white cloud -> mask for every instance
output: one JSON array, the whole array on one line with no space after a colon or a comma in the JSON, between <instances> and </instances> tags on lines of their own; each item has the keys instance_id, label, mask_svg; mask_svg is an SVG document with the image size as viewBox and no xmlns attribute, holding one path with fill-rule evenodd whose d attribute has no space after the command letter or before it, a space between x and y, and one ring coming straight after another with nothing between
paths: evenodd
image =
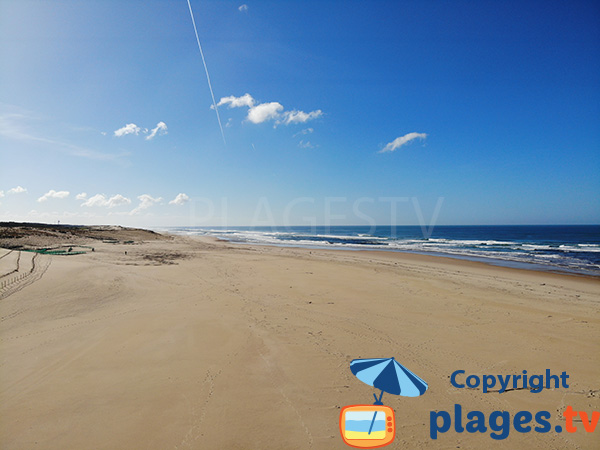
<instances>
[{"instance_id":1,"label":"white cloud","mask_svg":"<svg viewBox=\"0 0 600 450\"><path fill-rule=\"evenodd\" d=\"M141 128L136 125L132 123L130 123L119 129L115 131L114 132L114 136L119 137L121 137L129 134L133 134L138 135L141 130Z\"/></svg>"},{"instance_id":2,"label":"white cloud","mask_svg":"<svg viewBox=\"0 0 600 450\"><path fill-rule=\"evenodd\" d=\"M103 194L97 194L84 201L81 206L92 207L106 207L110 208L131 203L131 200L125 197L120 194L117 194L109 198L108 198Z\"/></svg>"},{"instance_id":3,"label":"white cloud","mask_svg":"<svg viewBox=\"0 0 600 450\"><path fill-rule=\"evenodd\" d=\"M301 148L314 148L317 146L313 145L310 141L307 141L301 140L298 145Z\"/></svg>"},{"instance_id":4,"label":"white cloud","mask_svg":"<svg viewBox=\"0 0 600 450\"><path fill-rule=\"evenodd\" d=\"M144 138L147 140L151 140L158 135L162 135L167 134L167 130L168 128L165 122L161 121L157 123L156 127L149 131L148 128L142 128L133 123L128 124L118 130L114 131L114 136L118 137L122 137L126 135L133 134L138 135L141 133L149 135Z\"/></svg>"},{"instance_id":5,"label":"white cloud","mask_svg":"<svg viewBox=\"0 0 600 450\"><path fill-rule=\"evenodd\" d=\"M122 205L129 204L131 203L131 200L125 197L120 194L116 194L108 199L107 204L108 207L111 208Z\"/></svg>"},{"instance_id":6,"label":"white cloud","mask_svg":"<svg viewBox=\"0 0 600 450\"><path fill-rule=\"evenodd\" d=\"M294 138L298 136L310 134L314 132L314 129L312 128L307 128L293 135Z\"/></svg>"},{"instance_id":7,"label":"white cloud","mask_svg":"<svg viewBox=\"0 0 600 450\"><path fill-rule=\"evenodd\" d=\"M248 11L248 6L246 4L242 4L238 9L240 12L244 12Z\"/></svg>"},{"instance_id":8,"label":"white cloud","mask_svg":"<svg viewBox=\"0 0 600 450\"><path fill-rule=\"evenodd\" d=\"M67 191L60 191L50 190L42 196L37 199L38 202L44 202L51 198L54 198L63 199L68 197L70 193Z\"/></svg>"},{"instance_id":9,"label":"white cloud","mask_svg":"<svg viewBox=\"0 0 600 450\"><path fill-rule=\"evenodd\" d=\"M282 124L289 125L291 124L304 123L322 116L323 114L322 110L315 110L308 113L300 110L284 111L283 105L278 102L265 102L257 105L255 100L248 92L240 97L231 96L227 97L222 97L218 103L217 107L226 105L230 108L247 107L248 109L246 120L255 124L259 124L271 120L275 120L275 126ZM314 131L309 129L302 134ZM231 120L225 126L230 126Z\"/></svg>"},{"instance_id":10,"label":"white cloud","mask_svg":"<svg viewBox=\"0 0 600 450\"><path fill-rule=\"evenodd\" d=\"M293 110L295 111L289 111L284 113L284 118L281 122L287 125L294 123L304 123L311 120L315 119L319 117L323 114L321 110L316 110L308 113L301 111Z\"/></svg>"},{"instance_id":11,"label":"white cloud","mask_svg":"<svg viewBox=\"0 0 600 450\"><path fill-rule=\"evenodd\" d=\"M182 205L188 201L189 201L189 197L184 193L180 193L171 201L169 201L169 204Z\"/></svg>"},{"instance_id":12,"label":"white cloud","mask_svg":"<svg viewBox=\"0 0 600 450\"><path fill-rule=\"evenodd\" d=\"M19 186L12 188L7 191L7 194L17 194L26 193L27 191L27 189L22 187L19 185Z\"/></svg>"},{"instance_id":13,"label":"white cloud","mask_svg":"<svg viewBox=\"0 0 600 450\"><path fill-rule=\"evenodd\" d=\"M420 133L412 132L397 138L393 141L387 144L383 149L378 152L381 153L394 151L404 145L415 139L425 139L428 135L424 133Z\"/></svg>"},{"instance_id":14,"label":"white cloud","mask_svg":"<svg viewBox=\"0 0 600 450\"><path fill-rule=\"evenodd\" d=\"M140 203L135 209L130 212L131 215L136 214L152 206L157 203L161 202L163 200L161 197L155 198L147 194L143 194L137 197L140 201Z\"/></svg>"},{"instance_id":15,"label":"white cloud","mask_svg":"<svg viewBox=\"0 0 600 450\"><path fill-rule=\"evenodd\" d=\"M83 192L81 193L76 195L76 199L79 200L85 200L87 197L87 193Z\"/></svg>"},{"instance_id":16,"label":"white cloud","mask_svg":"<svg viewBox=\"0 0 600 450\"><path fill-rule=\"evenodd\" d=\"M222 97L217 105L217 107L225 105L228 105L229 108L243 107L247 107L251 108L254 106L255 102L254 98L249 94L247 93L240 97L231 96L227 97ZM214 105L210 107L214 110Z\"/></svg>"},{"instance_id":17,"label":"white cloud","mask_svg":"<svg viewBox=\"0 0 600 450\"><path fill-rule=\"evenodd\" d=\"M4 197L4 191L0 190L0 198Z\"/></svg>"},{"instance_id":18,"label":"white cloud","mask_svg":"<svg viewBox=\"0 0 600 450\"><path fill-rule=\"evenodd\" d=\"M263 103L251 108L248 112L247 120L253 123L258 124L279 117L280 113L283 109L283 107L280 103L276 102L271 102L269 103Z\"/></svg>"},{"instance_id":19,"label":"white cloud","mask_svg":"<svg viewBox=\"0 0 600 450\"><path fill-rule=\"evenodd\" d=\"M98 206L106 206L107 204L107 198L102 194L96 194L85 201L81 206L91 207Z\"/></svg>"},{"instance_id":20,"label":"white cloud","mask_svg":"<svg viewBox=\"0 0 600 450\"><path fill-rule=\"evenodd\" d=\"M162 135L167 134L167 126L164 122L160 121L154 129L152 129L150 135L149 135L144 139L149 140L150 140L154 138L157 134Z\"/></svg>"}]
</instances>

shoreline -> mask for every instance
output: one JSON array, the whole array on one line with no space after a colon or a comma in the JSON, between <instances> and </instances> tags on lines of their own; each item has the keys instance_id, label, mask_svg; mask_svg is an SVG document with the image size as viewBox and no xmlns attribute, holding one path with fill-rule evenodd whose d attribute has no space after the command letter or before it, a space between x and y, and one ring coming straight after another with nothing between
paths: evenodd
<instances>
[{"instance_id":1,"label":"shoreline","mask_svg":"<svg viewBox=\"0 0 600 450\"><path fill-rule=\"evenodd\" d=\"M600 277L600 225L550 225L546 226L528 225L505 226L496 225L492 226L439 226L426 233L419 226L381 226L375 227L359 226L235 227L179 227L163 228L159 231L182 235L210 235L236 243L247 244L270 245L315 249L371 250L380 251L405 252L484 262L488 264L532 270Z\"/></svg>"},{"instance_id":2,"label":"shoreline","mask_svg":"<svg viewBox=\"0 0 600 450\"><path fill-rule=\"evenodd\" d=\"M387 253L403 255L418 255L426 257L448 259L456 261L466 261L501 268L529 271L594 279L600 281L600 272L596 274L585 271L578 271L574 269L562 269L554 266L510 260L506 260L483 256L467 256L438 252L424 252L394 249L368 249L352 247L336 248L321 246L295 245L281 244L240 242L223 238L208 234L204 235L185 235L169 232L159 231L168 236L177 236L193 238L208 238L235 245L246 246L272 247L279 248L302 249L312 251L359 252Z\"/></svg>"}]
</instances>

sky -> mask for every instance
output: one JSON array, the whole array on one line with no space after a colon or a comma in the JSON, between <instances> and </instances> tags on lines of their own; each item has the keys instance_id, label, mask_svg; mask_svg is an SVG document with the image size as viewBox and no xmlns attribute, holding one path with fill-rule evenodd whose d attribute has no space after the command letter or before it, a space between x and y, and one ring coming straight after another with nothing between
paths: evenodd
<instances>
[{"instance_id":1,"label":"sky","mask_svg":"<svg viewBox=\"0 0 600 450\"><path fill-rule=\"evenodd\" d=\"M600 224L600 7L596 1L327 0L227 1L190 0L202 53L199 48L187 0L1 0L0 13L0 221L124 225L141 227L240 225Z\"/></svg>"}]
</instances>

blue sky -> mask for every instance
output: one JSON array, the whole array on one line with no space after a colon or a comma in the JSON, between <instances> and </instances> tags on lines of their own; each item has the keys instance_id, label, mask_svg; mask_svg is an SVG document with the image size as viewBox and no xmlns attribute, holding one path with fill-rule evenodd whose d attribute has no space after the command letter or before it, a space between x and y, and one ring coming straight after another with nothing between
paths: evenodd
<instances>
[{"instance_id":1,"label":"blue sky","mask_svg":"<svg viewBox=\"0 0 600 450\"><path fill-rule=\"evenodd\" d=\"M143 226L211 225L404 224L543 224L600 223L600 7L594 1L251 1L191 1L222 125L221 133L186 0L53 1L3 0L0 9L0 220L117 224Z\"/></svg>"}]
</instances>

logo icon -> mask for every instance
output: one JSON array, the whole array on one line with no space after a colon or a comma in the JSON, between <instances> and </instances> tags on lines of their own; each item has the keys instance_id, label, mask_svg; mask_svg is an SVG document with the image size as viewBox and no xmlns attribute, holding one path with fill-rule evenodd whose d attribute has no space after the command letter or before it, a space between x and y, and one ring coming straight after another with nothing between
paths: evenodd
<instances>
[{"instance_id":1,"label":"logo icon","mask_svg":"<svg viewBox=\"0 0 600 450\"><path fill-rule=\"evenodd\" d=\"M348 445L359 448L373 448L382 447L392 442L395 437L395 417L393 409L387 406L379 405L353 405L342 408L340 416L340 429L343 440Z\"/></svg>"},{"instance_id":2,"label":"logo icon","mask_svg":"<svg viewBox=\"0 0 600 450\"><path fill-rule=\"evenodd\" d=\"M375 401L373 405L355 405L345 406L340 413L340 432L343 440L347 445L358 448L374 448L386 446L394 440L396 432L395 423L395 415L392 407L384 406L381 401L384 392L395 395L414 397L424 394L428 387L426 382L400 364L393 358L359 359L351 360L350 367L353 374L361 381L380 390L379 398L374 394Z\"/></svg>"}]
</instances>

